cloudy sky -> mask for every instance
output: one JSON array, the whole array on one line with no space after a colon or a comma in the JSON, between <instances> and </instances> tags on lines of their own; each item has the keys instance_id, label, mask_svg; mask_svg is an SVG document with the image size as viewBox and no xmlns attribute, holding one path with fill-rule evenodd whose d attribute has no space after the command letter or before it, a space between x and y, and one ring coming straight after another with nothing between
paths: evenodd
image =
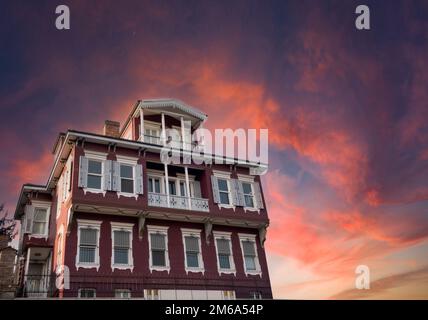
<instances>
[{"instance_id":1,"label":"cloudy sky","mask_svg":"<svg viewBox=\"0 0 428 320\"><path fill-rule=\"evenodd\" d=\"M104 119L124 121L134 102L141 98L175 97L197 107L209 115L208 128L269 128L269 173L263 177L271 224L268 234L267 248L273 291L276 298L322 299L327 298L428 298L428 5L426 1L139 1L83 1L1 1L0 17L0 200L13 212L20 187L24 182L45 183L53 160L50 151L59 131L71 129L101 132ZM55 7L63 2L71 8L71 31L58 31L55 27ZM356 6L364 2L371 10L371 31L357 31L354 24ZM362 264L370 268L371 290L355 290L355 268Z\"/></svg>"}]
</instances>

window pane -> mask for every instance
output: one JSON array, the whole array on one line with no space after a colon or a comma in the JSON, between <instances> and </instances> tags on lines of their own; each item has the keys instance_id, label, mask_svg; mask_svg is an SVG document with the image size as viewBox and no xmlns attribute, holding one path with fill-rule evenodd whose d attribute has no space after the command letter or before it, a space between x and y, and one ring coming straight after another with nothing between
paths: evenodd
<instances>
[{"instance_id":1,"label":"window pane","mask_svg":"<svg viewBox=\"0 0 428 320\"><path fill-rule=\"evenodd\" d=\"M153 192L153 180L154 182L153 178L149 178L148 189L149 192Z\"/></svg>"},{"instance_id":2,"label":"window pane","mask_svg":"<svg viewBox=\"0 0 428 320\"><path fill-rule=\"evenodd\" d=\"M46 209L38 208L36 208L34 214L34 220L37 221L46 221L47 211Z\"/></svg>"},{"instance_id":3,"label":"window pane","mask_svg":"<svg viewBox=\"0 0 428 320\"><path fill-rule=\"evenodd\" d=\"M160 193L160 181L159 179L155 179L155 191L156 193Z\"/></svg>"},{"instance_id":4,"label":"window pane","mask_svg":"<svg viewBox=\"0 0 428 320\"><path fill-rule=\"evenodd\" d=\"M242 243L243 247L243 251L245 256L256 256L255 249L254 247L255 243L251 241L243 241Z\"/></svg>"},{"instance_id":5,"label":"window pane","mask_svg":"<svg viewBox=\"0 0 428 320\"><path fill-rule=\"evenodd\" d=\"M114 251L114 263L117 264L128 264L128 259L129 251L128 249L120 248L115 248Z\"/></svg>"},{"instance_id":6,"label":"window pane","mask_svg":"<svg viewBox=\"0 0 428 320\"><path fill-rule=\"evenodd\" d=\"M165 250L165 235L161 234L151 234L151 249Z\"/></svg>"},{"instance_id":7,"label":"window pane","mask_svg":"<svg viewBox=\"0 0 428 320\"><path fill-rule=\"evenodd\" d=\"M228 193L228 187L227 180L222 179L218 179L218 186L220 191L227 191Z\"/></svg>"},{"instance_id":8,"label":"window pane","mask_svg":"<svg viewBox=\"0 0 428 320\"><path fill-rule=\"evenodd\" d=\"M176 195L176 186L174 181L169 181L169 193L172 195Z\"/></svg>"},{"instance_id":9,"label":"window pane","mask_svg":"<svg viewBox=\"0 0 428 320\"><path fill-rule=\"evenodd\" d=\"M89 160L88 163L88 173L99 174L103 173L102 172L102 165L101 161Z\"/></svg>"},{"instance_id":10,"label":"window pane","mask_svg":"<svg viewBox=\"0 0 428 320\"><path fill-rule=\"evenodd\" d=\"M34 221L33 224L33 228L32 232L33 234L37 234L41 235L45 234L45 227L46 223L44 222L38 222Z\"/></svg>"},{"instance_id":11,"label":"window pane","mask_svg":"<svg viewBox=\"0 0 428 320\"><path fill-rule=\"evenodd\" d=\"M254 207L253 197L248 195L246 195L244 196L245 200L245 206L248 207Z\"/></svg>"},{"instance_id":12,"label":"window pane","mask_svg":"<svg viewBox=\"0 0 428 320\"><path fill-rule=\"evenodd\" d=\"M252 194L252 191L251 184L247 183L242 183L243 189L244 194Z\"/></svg>"},{"instance_id":13,"label":"window pane","mask_svg":"<svg viewBox=\"0 0 428 320\"><path fill-rule=\"evenodd\" d=\"M218 255L219 259L219 264L221 269L230 269L230 262L229 255L221 254Z\"/></svg>"},{"instance_id":14,"label":"window pane","mask_svg":"<svg viewBox=\"0 0 428 320\"><path fill-rule=\"evenodd\" d=\"M217 239L217 249L218 253L229 255L230 253L230 251L229 240L225 239Z\"/></svg>"},{"instance_id":15,"label":"window pane","mask_svg":"<svg viewBox=\"0 0 428 320\"><path fill-rule=\"evenodd\" d=\"M116 247L120 247L128 249L130 246L130 232L126 231L114 231L114 246Z\"/></svg>"},{"instance_id":16,"label":"window pane","mask_svg":"<svg viewBox=\"0 0 428 320\"><path fill-rule=\"evenodd\" d=\"M101 176L97 176L91 175L89 173L87 184L88 188L97 189L101 189Z\"/></svg>"},{"instance_id":17,"label":"window pane","mask_svg":"<svg viewBox=\"0 0 428 320\"><path fill-rule=\"evenodd\" d=\"M97 230L95 229L88 229L90 228L82 229L84 228L80 229L80 244L83 245L87 245L96 246L97 244Z\"/></svg>"},{"instance_id":18,"label":"window pane","mask_svg":"<svg viewBox=\"0 0 428 320\"><path fill-rule=\"evenodd\" d=\"M245 256L245 265L247 270L256 270L255 263L255 258L251 256Z\"/></svg>"},{"instance_id":19,"label":"window pane","mask_svg":"<svg viewBox=\"0 0 428 320\"><path fill-rule=\"evenodd\" d=\"M186 251L195 252L199 252L199 239L198 237L190 236L186 236L185 239Z\"/></svg>"},{"instance_id":20,"label":"window pane","mask_svg":"<svg viewBox=\"0 0 428 320\"><path fill-rule=\"evenodd\" d=\"M198 257L198 253L191 252L187 252L186 254L187 258L187 266L190 267L195 267L195 268L199 267Z\"/></svg>"},{"instance_id":21,"label":"window pane","mask_svg":"<svg viewBox=\"0 0 428 320\"><path fill-rule=\"evenodd\" d=\"M185 184L184 182L180 182L180 195L182 196L186 196L186 191Z\"/></svg>"},{"instance_id":22,"label":"window pane","mask_svg":"<svg viewBox=\"0 0 428 320\"><path fill-rule=\"evenodd\" d=\"M223 204L229 204L229 194L224 192L220 192L220 202Z\"/></svg>"},{"instance_id":23,"label":"window pane","mask_svg":"<svg viewBox=\"0 0 428 320\"><path fill-rule=\"evenodd\" d=\"M123 178L128 178L132 179L133 177L133 167L128 165L121 165L120 168L120 176Z\"/></svg>"},{"instance_id":24,"label":"window pane","mask_svg":"<svg viewBox=\"0 0 428 320\"><path fill-rule=\"evenodd\" d=\"M166 266L165 255L165 251L157 250L152 250L152 262L153 266Z\"/></svg>"},{"instance_id":25,"label":"window pane","mask_svg":"<svg viewBox=\"0 0 428 320\"><path fill-rule=\"evenodd\" d=\"M80 249L79 262L86 263L95 263L95 247L80 247Z\"/></svg>"},{"instance_id":26,"label":"window pane","mask_svg":"<svg viewBox=\"0 0 428 320\"><path fill-rule=\"evenodd\" d=\"M130 193L134 193L134 182L133 180L125 179L121 179L121 192Z\"/></svg>"}]
</instances>

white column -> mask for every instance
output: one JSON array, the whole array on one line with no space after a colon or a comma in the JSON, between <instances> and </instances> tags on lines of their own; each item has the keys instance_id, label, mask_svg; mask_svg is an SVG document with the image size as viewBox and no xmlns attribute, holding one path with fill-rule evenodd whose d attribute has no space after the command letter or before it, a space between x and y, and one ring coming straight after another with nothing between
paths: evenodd
<instances>
[{"instance_id":1,"label":"white column","mask_svg":"<svg viewBox=\"0 0 428 320\"><path fill-rule=\"evenodd\" d=\"M140 113L140 141L145 141L144 136L145 133L144 128L144 117L143 110L140 106L139 115Z\"/></svg>"},{"instance_id":2,"label":"white column","mask_svg":"<svg viewBox=\"0 0 428 320\"><path fill-rule=\"evenodd\" d=\"M202 150L200 149L206 149L202 146L204 146L204 136L203 134L199 134L198 138L197 136L198 142L198 147L201 152ZM204 121L202 121L199 126L198 129L200 129L200 132L202 132L203 128Z\"/></svg>"},{"instance_id":3,"label":"white column","mask_svg":"<svg viewBox=\"0 0 428 320\"><path fill-rule=\"evenodd\" d=\"M183 116L180 117L181 125L181 133L182 149L185 150L186 150L185 137L184 120Z\"/></svg>"},{"instance_id":4,"label":"white column","mask_svg":"<svg viewBox=\"0 0 428 320\"><path fill-rule=\"evenodd\" d=\"M167 198L167 206L170 207L170 202L169 187L168 170L167 164L165 162L164 166L165 170L165 186Z\"/></svg>"},{"instance_id":5,"label":"white column","mask_svg":"<svg viewBox=\"0 0 428 320\"><path fill-rule=\"evenodd\" d=\"M188 171L188 167L186 166L184 167L185 171L185 180L187 193L188 207L191 211L192 207L191 204L190 189L189 180Z\"/></svg>"},{"instance_id":6,"label":"white column","mask_svg":"<svg viewBox=\"0 0 428 320\"><path fill-rule=\"evenodd\" d=\"M165 117L163 111L161 114L161 121L162 127L161 131L162 129L161 135L162 145L165 146L166 144L166 138L165 121Z\"/></svg>"}]
</instances>

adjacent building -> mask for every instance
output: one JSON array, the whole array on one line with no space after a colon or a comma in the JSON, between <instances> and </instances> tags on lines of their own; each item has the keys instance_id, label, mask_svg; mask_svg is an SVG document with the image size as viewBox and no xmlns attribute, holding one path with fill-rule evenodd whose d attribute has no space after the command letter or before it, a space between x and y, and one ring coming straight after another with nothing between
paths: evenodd
<instances>
[{"instance_id":1,"label":"adjacent building","mask_svg":"<svg viewBox=\"0 0 428 320\"><path fill-rule=\"evenodd\" d=\"M21 225L18 254L24 262L19 295L25 297L57 297L175 299L211 299L272 298L272 294L264 246L266 231L269 222L258 171L265 165L244 160L223 157L224 163L218 165L218 156L205 152L203 137L194 136L195 131L203 127L208 115L182 102L171 99L141 100L136 103L123 126L113 121L106 121L103 134L99 134L70 130L59 135L53 149L54 158L47 185L26 184L22 187L15 214ZM179 152L180 163L167 163L165 159ZM197 150L199 156L187 163L184 159Z\"/></svg>"}]
</instances>

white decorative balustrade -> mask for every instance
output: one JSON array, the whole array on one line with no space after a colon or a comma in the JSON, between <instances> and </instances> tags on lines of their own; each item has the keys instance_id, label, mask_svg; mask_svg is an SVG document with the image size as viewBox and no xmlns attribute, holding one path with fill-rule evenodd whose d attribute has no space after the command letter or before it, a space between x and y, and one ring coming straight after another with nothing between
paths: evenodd
<instances>
[{"instance_id":1,"label":"white decorative balustrade","mask_svg":"<svg viewBox=\"0 0 428 320\"><path fill-rule=\"evenodd\" d=\"M149 206L179 209L201 211L208 212L209 210L208 199L200 198L190 198L191 206L189 209L189 203L187 197L178 196L174 195L169 195L169 206L168 203L168 197L166 194L154 193L148 192L148 204Z\"/></svg>"}]
</instances>

